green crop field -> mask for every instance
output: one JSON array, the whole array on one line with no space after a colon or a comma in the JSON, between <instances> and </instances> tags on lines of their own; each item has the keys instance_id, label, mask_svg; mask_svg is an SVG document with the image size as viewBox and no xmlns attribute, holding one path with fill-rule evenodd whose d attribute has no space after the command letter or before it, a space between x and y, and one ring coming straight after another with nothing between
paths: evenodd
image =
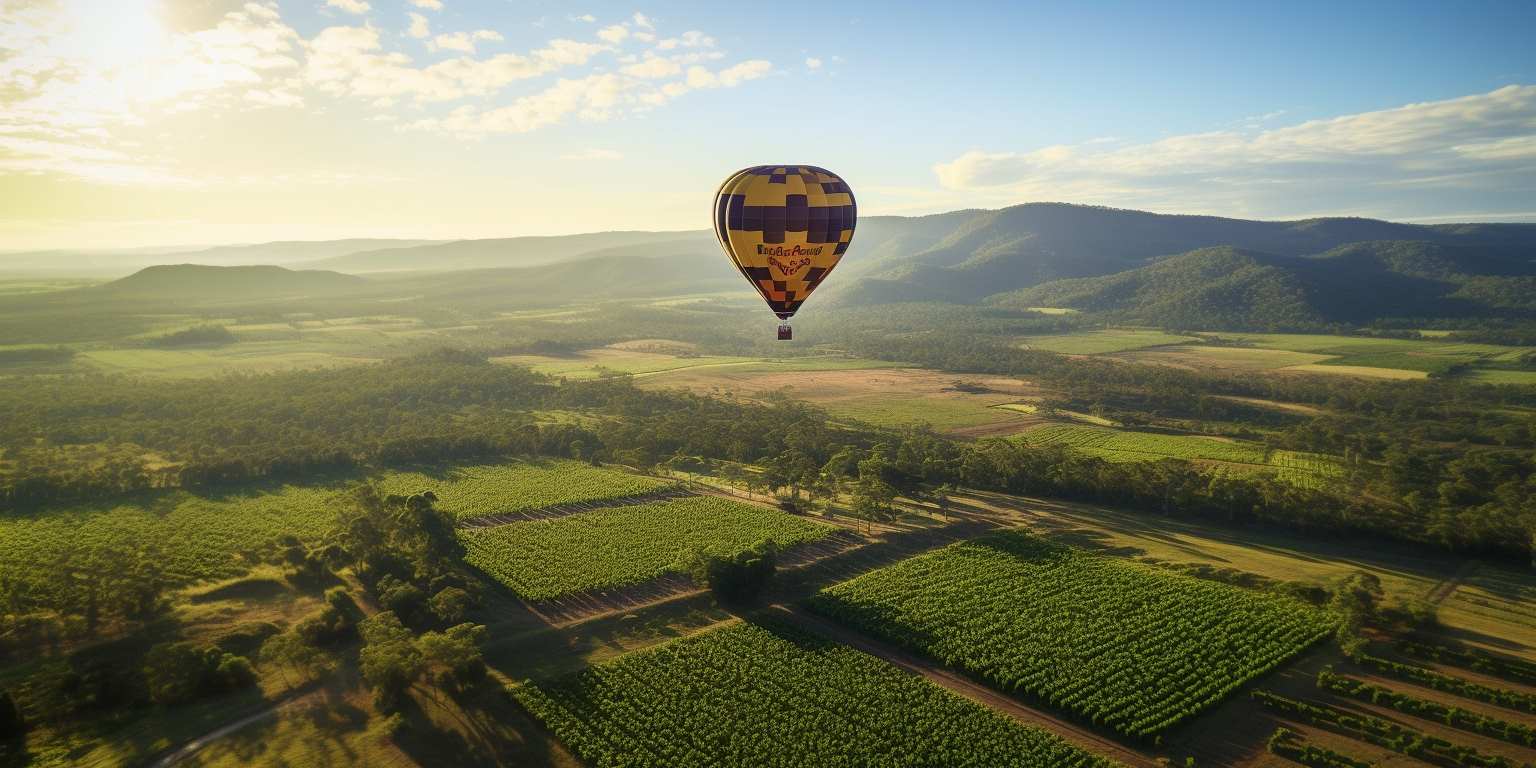
<instances>
[{"instance_id":1,"label":"green crop field","mask_svg":"<svg viewBox=\"0 0 1536 768\"><path fill-rule=\"evenodd\" d=\"M1065 446L1112 461L1144 461L1165 458L1198 459L1247 464L1265 464L1265 450L1261 445L1206 437L1122 431L1071 425L1048 425L1023 434L1019 438L1032 443Z\"/></svg>"},{"instance_id":2,"label":"green crop field","mask_svg":"<svg viewBox=\"0 0 1536 768\"><path fill-rule=\"evenodd\" d=\"M439 507L460 519L523 511L576 502L601 501L626 497L657 490L673 484L669 481L611 468L594 467L582 462L566 460L520 461L503 464L450 467L437 472L389 472L379 478L380 488L390 493L409 494L431 489L439 498Z\"/></svg>"},{"instance_id":3,"label":"green crop field","mask_svg":"<svg viewBox=\"0 0 1536 768\"><path fill-rule=\"evenodd\" d=\"M977 676L1002 691L1026 695L1131 736L1155 735L1215 704L1246 681L1265 673L1333 630L1332 616L1297 600L1185 576L1134 563L1055 545L1017 531L959 544L893 565L823 591L810 601L813 610Z\"/></svg>"},{"instance_id":4,"label":"green crop field","mask_svg":"<svg viewBox=\"0 0 1536 768\"><path fill-rule=\"evenodd\" d=\"M601 509L558 518L514 523L492 528L462 531L460 535L469 551L466 560L528 600L547 600L578 592L643 583L669 573L682 572L690 555L698 550L733 555L766 538L783 547L814 540L831 532L834 528L779 511L704 495L645 505Z\"/></svg>"},{"instance_id":5,"label":"green crop field","mask_svg":"<svg viewBox=\"0 0 1536 768\"><path fill-rule=\"evenodd\" d=\"M1194 338L1153 330L1110 329L1070 334L1033 336L1022 338L1020 343L1024 348L1071 354L1103 354L1129 351L1157 346L1177 344L1198 341Z\"/></svg>"},{"instance_id":6,"label":"green crop field","mask_svg":"<svg viewBox=\"0 0 1536 768\"><path fill-rule=\"evenodd\" d=\"M329 530L336 518L338 490L330 487L288 487L275 491L203 496L185 492L168 493L151 501L79 506L32 515L0 517L0 574L26 582L34 594L48 595L64 587L68 576L60 571L61 564L88 567L95 553L126 552L165 571L174 583L185 584L240 575L254 563L241 555L264 548L285 534L313 540Z\"/></svg>"},{"instance_id":7,"label":"green crop field","mask_svg":"<svg viewBox=\"0 0 1536 768\"><path fill-rule=\"evenodd\" d=\"M1277 450L1267 453L1264 447L1256 443L1190 435L1172 435L1114 430L1072 425L1047 425L1019 435L1017 439L1044 445L1060 445L1113 462L1152 461L1166 458L1248 465L1261 469L1273 469L1279 478L1306 487L1321 487L1343 475L1343 468L1336 459L1325 455L1295 451Z\"/></svg>"},{"instance_id":8,"label":"green crop field","mask_svg":"<svg viewBox=\"0 0 1536 768\"><path fill-rule=\"evenodd\" d=\"M1022 725L871 656L776 623L733 625L632 654L568 677L514 688L514 696L594 768L654 768L777 766L1004 768L1010 766L1109 766L1114 764L1078 749L1046 731Z\"/></svg>"}]
</instances>

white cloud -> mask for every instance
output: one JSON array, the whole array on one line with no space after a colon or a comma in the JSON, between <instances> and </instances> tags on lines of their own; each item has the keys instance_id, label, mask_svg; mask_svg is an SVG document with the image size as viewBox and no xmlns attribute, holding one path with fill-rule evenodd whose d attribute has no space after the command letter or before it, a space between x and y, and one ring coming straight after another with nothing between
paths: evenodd
<instances>
[{"instance_id":1,"label":"white cloud","mask_svg":"<svg viewBox=\"0 0 1536 768\"><path fill-rule=\"evenodd\" d=\"M413 6L424 9L436 11L441 10L443 7L441 0L409 0Z\"/></svg>"},{"instance_id":2,"label":"white cloud","mask_svg":"<svg viewBox=\"0 0 1536 768\"><path fill-rule=\"evenodd\" d=\"M601 39L612 44L618 44L628 37L630 33L628 27L622 24L618 24L605 27L596 34Z\"/></svg>"},{"instance_id":3,"label":"white cloud","mask_svg":"<svg viewBox=\"0 0 1536 768\"><path fill-rule=\"evenodd\" d=\"M561 155L561 159L583 161L609 161L622 159L624 155L616 150L596 148L589 148L579 152L569 153Z\"/></svg>"},{"instance_id":4,"label":"white cloud","mask_svg":"<svg viewBox=\"0 0 1536 768\"><path fill-rule=\"evenodd\" d=\"M308 58L304 75L309 83L328 93L354 96L371 100L383 97L407 97L419 102L437 102L491 94L513 82L549 74L562 68L582 65L607 48L601 45L560 39L552 41L542 48L525 55L506 53L483 59L460 57L417 68L406 54L383 52L379 31L370 27L332 27L323 30L307 44Z\"/></svg>"},{"instance_id":5,"label":"white cloud","mask_svg":"<svg viewBox=\"0 0 1536 768\"><path fill-rule=\"evenodd\" d=\"M700 66L690 68L685 80L658 84L651 80L615 73L602 73L576 79L562 79L544 91L520 98L508 106L486 110L465 106L454 110L444 117L418 120L407 127L412 130L443 132L466 137L500 133L524 133L560 123L573 117L584 122L603 122L630 112L639 112L660 106L693 90L733 87L771 72L771 63L761 60L750 60L716 72Z\"/></svg>"},{"instance_id":6,"label":"white cloud","mask_svg":"<svg viewBox=\"0 0 1536 768\"><path fill-rule=\"evenodd\" d=\"M655 57L650 57L639 62L623 68L623 72L634 77L653 79L673 76L682 72L682 65L670 59Z\"/></svg>"},{"instance_id":7,"label":"white cloud","mask_svg":"<svg viewBox=\"0 0 1536 768\"><path fill-rule=\"evenodd\" d=\"M679 37L663 39L655 46L660 50L671 50L679 48L713 48L716 44L714 39L697 30L689 30Z\"/></svg>"},{"instance_id":8,"label":"white cloud","mask_svg":"<svg viewBox=\"0 0 1536 768\"><path fill-rule=\"evenodd\" d=\"M1027 152L973 150L932 167L942 188L1010 200L1047 199L1151 207L1159 203L1197 205L1238 214L1328 209L1353 210L1374 200L1375 210L1392 210L1394 196L1422 196L1425 189L1485 190L1511 188L1513 178L1536 178L1536 86L1511 86L1482 94L1318 120L1264 130L1225 130L1179 135L1145 143L1099 142L1051 146ZM1325 190L1343 204L1317 198Z\"/></svg>"},{"instance_id":9,"label":"white cloud","mask_svg":"<svg viewBox=\"0 0 1536 768\"><path fill-rule=\"evenodd\" d=\"M805 60L805 66L810 70L819 70L823 65L822 59L814 57L807 57Z\"/></svg>"},{"instance_id":10,"label":"white cloud","mask_svg":"<svg viewBox=\"0 0 1536 768\"><path fill-rule=\"evenodd\" d=\"M577 21L587 23L595 23L597 19L594 15L588 13L569 17L573 21Z\"/></svg>"},{"instance_id":11,"label":"white cloud","mask_svg":"<svg viewBox=\"0 0 1536 768\"><path fill-rule=\"evenodd\" d=\"M637 12L633 15L632 20L637 27L646 30L654 30L654 22L641 12Z\"/></svg>"},{"instance_id":12,"label":"white cloud","mask_svg":"<svg viewBox=\"0 0 1536 768\"><path fill-rule=\"evenodd\" d=\"M431 36L429 20L425 16L412 12L408 14L410 22L407 33L410 37L418 39L424 39Z\"/></svg>"},{"instance_id":13,"label":"white cloud","mask_svg":"<svg viewBox=\"0 0 1536 768\"><path fill-rule=\"evenodd\" d=\"M465 53L474 54L477 42L488 41L498 42L504 39L501 34L492 30L477 30L473 32L460 32L436 35L429 46L433 49L450 50Z\"/></svg>"},{"instance_id":14,"label":"white cloud","mask_svg":"<svg viewBox=\"0 0 1536 768\"><path fill-rule=\"evenodd\" d=\"M765 60L749 60L717 72L713 72L701 66L690 67L686 81L689 88L699 89L725 87L734 87L742 82L765 76L772 68L771 63Z\"/></svg>"},{"instance_id":15,"label":"white cloud","mask_svg":"<svg viewBox=\"0 0 1536 768\"><path fill-rule=\"evenodd\" d=\"M337 8L351 14L364 14L371 10L370 4L364 0L326 0L326 6Z\"/></svg>"}]
</instances>

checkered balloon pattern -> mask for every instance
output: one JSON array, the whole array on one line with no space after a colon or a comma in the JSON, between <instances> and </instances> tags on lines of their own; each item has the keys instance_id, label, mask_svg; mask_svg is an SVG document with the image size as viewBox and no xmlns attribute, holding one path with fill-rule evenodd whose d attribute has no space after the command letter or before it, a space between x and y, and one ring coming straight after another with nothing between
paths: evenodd
<instances>
[{"instance_id":1,"label":"checkered balloon pattern","mask_svg":"<svg viewBox=\"0 0 1536 768\"><path fill-rule=\"evenodd\" d=\"M838 263L850 244L856 221L856 205L849 185L833 173L813 166L754 166L730 175L717 191L714 212L715 229L722 248L780 318L788 320Z\"/></svg>"}]
</instances>

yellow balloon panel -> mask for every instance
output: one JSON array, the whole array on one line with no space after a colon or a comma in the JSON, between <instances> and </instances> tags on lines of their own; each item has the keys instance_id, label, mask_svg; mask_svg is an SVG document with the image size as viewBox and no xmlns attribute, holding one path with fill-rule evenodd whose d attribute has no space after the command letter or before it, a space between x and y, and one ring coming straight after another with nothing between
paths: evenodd
<instances>
[{"instance_id":1,"label":"yellow balloon panel","mask_svg":"<svg viewBox=\"0 0 1536 768\"><path fill-rule=\"evenodd\" d=\"M734 173L721 186L715 199L715 229L723 249L781 319L790 317L839 262L848 247L856 224L856 205L849 186L834 174L813 166L757 166Z\"/></svg>"}]
</instances>

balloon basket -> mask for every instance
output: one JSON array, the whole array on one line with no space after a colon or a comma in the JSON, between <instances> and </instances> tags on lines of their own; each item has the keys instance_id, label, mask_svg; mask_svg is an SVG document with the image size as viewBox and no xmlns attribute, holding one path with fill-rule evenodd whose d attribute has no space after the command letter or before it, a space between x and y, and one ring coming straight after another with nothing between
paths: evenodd
<instances>
[{"instance_id":1,"label":"balloon basket","mask_svg":"<svg viewBox=\"0 0 1536 768\"><path fill-rule=\"evenodd\" d=\"M777 338L781 341L792 340L792 331L791 327L787 322L778 326Z\"/></svg>"}]
</instances>

